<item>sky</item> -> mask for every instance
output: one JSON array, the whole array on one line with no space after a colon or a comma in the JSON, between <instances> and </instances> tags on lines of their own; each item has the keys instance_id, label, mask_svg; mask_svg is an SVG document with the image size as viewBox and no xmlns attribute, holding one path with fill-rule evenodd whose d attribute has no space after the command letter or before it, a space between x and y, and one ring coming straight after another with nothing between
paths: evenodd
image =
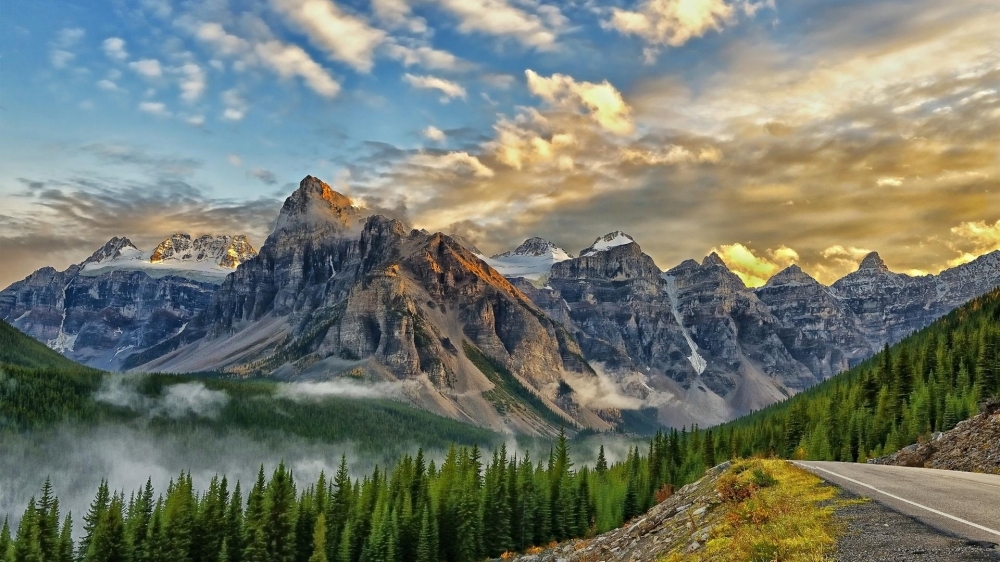
<instances>
[{"instance_id":1,"label":"sky","mask_svg":"<svg viewBox=\"0 0 1000 562\"><path fill-rule=\"evenodd\" d=\"M61 269L83 260L113 236L125 235L145 251L174 232L249 235L255 246L264 243L283 200L306 174L317 176L365 206L404 218L414 227L463 235L489 254L511 248L531 235L547 238L575 254L608 231L628 231L662 269L715 251L752 287L793 262L826 284L853 270L865 254L876 249L891 269L916 275L936 272L1000 248L1000 7L996 0L621 0L113 0L98 2L4 0L0 13L0 288L45 265Z\"/></svg>"}]
</instances>

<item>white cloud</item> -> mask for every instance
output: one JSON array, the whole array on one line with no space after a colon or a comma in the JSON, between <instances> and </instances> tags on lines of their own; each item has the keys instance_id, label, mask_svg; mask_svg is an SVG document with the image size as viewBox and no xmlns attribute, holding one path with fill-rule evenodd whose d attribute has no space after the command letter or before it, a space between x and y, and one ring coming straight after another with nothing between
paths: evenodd
<instances>
[{"instance_id":1,"label":"white cloud","mask_svg":"<svg viewBox=\"0 0 1000 562\"><path fill-rule=\"evenodd\" d=\"M432 76L427 76L415 75L407 73L402 78L414 88L425 89L431 89L440 91L443 95L440 102L445 103L454 98L460 98L465 99L466 95L466 91L464 87L455 82Z\"/></svg>"},{"instance_id":2,"label":"white cloud","mask_svg":"<svg viewBox=\"0 0 1000 562\"><path fill-rule=\"evenodd\" d=\"M238 90L233 89L222 92L222 100L225 107L222 118L229 121L239 121L243 119L248 109L248 104L241 96Z\"/></svg>"},{"instance_id":3,"label":"white cloud","mask_svg":"<svg viewBox=\"0 0 1000 562\"><path fill-rule=\"evenodd\" d=\"M191 125L196 127L200 127L204 125L205 119L204 115L191 115L186 118L185 122Z\"/></svg>"},{"instance_id":4,"label":"white cloud","mask_svg":"<svg viewBox=\"0 0 1000 562\"><path fill-rule=\"evenodd\" d=\"M384 53L391 58L399 61L406 67L417 65L434 70L458 70L473 66L449 52L424 45L414 46L408 46L396 43L388 43L385 48Z\"/></svg>"},{"instance_id":5,"label":"white cloud","mask_svg":"<svg viewBox=\"0 0 1000 562\"><path fill-rule=\"evenodd\" d=\"M416 165L430 168L441 169L471 173L474 177L489 178L494 176L494 171L482 163L477 157L461 150L461 152L437 153L421 153L413 156L409 162Z\"/></svg>"},{"instance_id":6,"label":"white cloud","mask_svg":"<svg viewBox=\"0 0 1000 562\"><path fill-rule=\"evenodd\" d=\"M125 42L123 39L116 37L111 37L104 40L102 44L102 48L104 52L109 59L120 61L126 60L129 56L125 48Z\"/></svg>"},{"instance_id":7,"label":"white cloud","mask_svg":"<svg viewBox=\"0 0 1000 562\"><path fill-rule=\"evenodd\" d=\"M127 65L134 71L148 78L154 78L162 76L162 68L160 62L155 59L143 59L132 62Z\"/></svg>"},{"instance_id":8,"label":"white cloud","mask_svg":"<svg viewBox=\"0 0 1000 562\"><path fill-rule=\"evenodd\" d=\"M51 52L50 57L51 64L56 68L64 68L75 59L76 55L73 53L65 50L57 49Z\"/></svg>"},{"instance_id":9,"label":"white cloud","mask_svg":"<svg viewBox=\"0 0 1000 562\"><path fill-rule=\"evenodd\" d=\"M900 177L884 177L878 179L876 183L880 187L898 187L902 185L904 178Z\"/></svg>"},{"instance_id":10,"label":"white cloud","mask_svg":"<svg viewBox=\"0 0 1000 562\"><path fill-rule=\"evenodd\" d=\"M445 133L440 129L434 126L429 126L423 130L422 134L426 139L438 142L444 141L446 137Z\"/></svg>"},{"instance_id":11,"label":"white cloud","mask_svg":"<svg viewBox=\"0 0 1000 562\"><path fill-rule=\"evenodd\" d=\"M735 19L735 7L724 0L644 0L635 11L613 8L612 19L604 24L628 35L637 35L653 46L668 45L674 47L682 46L692 38L700 37L712 30L719 31ZM749 14L756 13L757 6L743 10ZM647 51L647 58L655 55L655 51Z\"/></svg>"},{"instance_id":12,"label":"white cloud","mask_svg":"<svg viewBox=\"0 0 1000 562\"><path fill-rule=\"evenodd\" d=\"M573 108L583 107L602 128L619 135L626 135L633 132L634 126L631 117L631 109L618 90L607 81L597 84L586 82L577 82L572 77L561 74L554 74L546 79L528 68L526 72L529 90L535 95L552 104Z\"/></svg>"},{"instance_id":13,"label":"white cloud","mask_svg":"<svg viewBox=\"0 0 1000 562\"><path fill-rule=\"evenodd\" d=\"M159 116L170 116L170 112L166 108L165 104L160 102L141 102L138 107L139 110L148 113Z\"/></svg>"},{"instance_id":14,"label":"white cloud","mask_svg":"<svg viewBox=\"0 0 1000 562\"><path fill-rule=\"evenodd\" d=\"M538 13L530 13L512 4L507 0L440 0L440 4L459 19L458 31L466 34L477 32L504 37L514 37L527 46L543 49L552 48L556 42L558 29L565 20L555 6L537 6ZM524 6L532 4L524 2Z\"/></svg>"},{"instance_id":15,"label":"white cloud","mask_svg":"<svg viewBox=\"0 0 1000 562\"><path fill-rule=\"evenodd\" d=\"M232 165L238 167L242 165L242 159L238 155L230 153L227 157L228 162Z\"/></svg>"},{"instance_id":16,"label":"white cloud","mask_svg":"<svg viewBox=\"0 0 1000 562\"><path fill-rule=\"evenodd\" d=\"M248 41L240 37L227 33L220 24L213 22L203 23L195 30L195 36L200 40L216 47L220 55L231 56L245 54L252 50L251 45Z\"/></svg>"},{"instance_id":17,"label":"white cloud","mask_svg":"<svg viewBox=\"0 0 1000 562\"><path fill-rule=\"evenodd\" d=\"M233 67L239 69L236 65L263 64L283 78L289 78L299 75L313 91L325 97L332 98L340 92L340 85L327 71L299 46L271 40L254 44L240 37L227 33L222 26L216 23L203 23L196 29L195 36L199 39L214 46L220 55L241 57ZM235 117L239 112L228 112L231 120L237 120L242 117Z\"/></svg>"},{"instance_id":18,"label":"white cloud","mask_svg":"<svg viewBox=\"0 0 1000 562\"><path fill-rule=\"evenodd\" d=\"M367 72L372 69L374 49L385 39L385 32L373 27L361 18L343 11L330 0L272 0L272 6L302 28L314 45L325 50L331 58L348 64L360 71Z\"/></svg>"},{"instance_id":19,"label":"white cloud","mask_svg":"<svg viewBox=\"0 0 1000 562\"><path fill-rule=\"evenodd\" d=\"M378 19L385 24L395 29L406 29L412 33L421 34L428 32L427 25L425 20L419 17L413 16L411 8L407 0L372 0L373 11Z\"/></svg>"},{"instance_id":20,"label":"white cloud","mask_svg":"<svg viewBox=\"0 0 1000 562\"><path fill-rule=\"evenodd\" d=\"M284 44L278 41L271 41L256 45L255 52L277 73L283 78L289 78L296 75L302 77L306 84L317 93L328 98L335 97L341 89L339 83L333 79L325 69L317 63L301 48L296 45Z\"/></svg>"},{"instance_id":21,"label":"white cloud","mask_svg":"<svg viewBox=\"0 0 1000 562\"><path fill-rule=\"evenodd\" d=\"M181 98L186 101L196 101L201 97L206 88L206 76L204 71L199 65L190 62L181 66L179 70L182 76L180 82Z\"/></svg>"},{"instance_id":22,"label":"white cloud","mask_svg":"<svg viewBox=\"0 0 1000 562\"><path fill-rule=\"evenodd\" d=\"M85 30L81 28L65 28L60 30L57 34L54 42L56 46L63 48L68 48L73 46L79 42L85 35Z\"/></svg>"},{"instance_id":23,"label":"white cloud","mask_svg":"<svg viewBox=\"0 0 1000 562\"><path fill-rule=\"evenodd\" d=\"M114 92L123 91L116 83L111 80L107 79L102 79L96 83L96 86L101 89Z\"/></svg>"}]
</instances>

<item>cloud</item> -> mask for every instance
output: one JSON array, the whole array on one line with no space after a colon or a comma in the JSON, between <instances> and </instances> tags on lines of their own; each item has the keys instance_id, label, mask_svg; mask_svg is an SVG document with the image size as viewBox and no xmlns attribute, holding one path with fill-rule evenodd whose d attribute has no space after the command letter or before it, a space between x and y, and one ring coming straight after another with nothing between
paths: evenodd
<instances>
[{"instance_id":1,"label":"cloud","mask_svg":"<svg viewBox=\"0 0 1000 562\"><path fill-rule=\"evenodd\" d=\"M103 90L114 92L125 91L119 87L116 83L111 80L107 79L102 79L95 83L97 87Z\"/></svg>"},{"instance_id":2,"label":"cloud","mask_svg":"<svg viewBox=\"0 0 1000 562\"><path fill-rule=\"evenodd\" d=\"M160 62L155 59L143 59L131 62L127 65L134 71L148 78L154 78L162 76L162 68Z\"/></svg>"},{"instance_id":3,"label":"cloud","mask_svg":"<svg viewBox=\"0 0 1000 562\"><path fill-rule=\"evenodd\" d=\"M242 159L238 155L234 154L229 154L227 157L227 161L232 165L238 167L242 165Z\"/></svg>"},{"instance_id":4,"label":"cloud","mask_svg":"<svg viewBox=\"0 0 1000 562\"><path fill-rule=\"evenodd\" d=\"M902 185L904 178L900 177L883 177L878 179L876 183L880 187L898 187Z\"/></svg>"},{"instance_id":5,"label":"cloud","mask_svg":"<svg viewBox=\"0 0 1000 562\"><path fill-rule=\"evenodd\" d=\"M348 64L358 70L364 72L370 71L373 65L373 54L375 49L385 38L385 32L371 26L364 20L357 16L345 12L330 0L271 0L272 6L299 26L306 34L313 45L326 51L331 58Z\"/></svg>"},{"instance_id":6,"label":"cloud","mask_svg":"<svg viewBox=\"0 0 1000 562\"><path fill-rule=\"evenodd\" d=\"M713 248L712 251L717 253L731 270L749 287L758 287L764 285L769 278L781 270L798 262L800 258L799 254L793 249L786 246L765 250L764 255L758 256L749 248L739 243L724 245L718 248Z\"/></svg>"},{"instance_id":7,"label":"cloud","mask_svg":"<svg viewBox=\"0 0 1000 562\"><path fill-rule=\"evenodd\" d=\"M336 96L340 90L340 86L323 67L317 63L301 48L295 45L284 44L277 41L272 41L256 45L255 52L283 78L288 78L299 75L312 90L324 97L331 98Z\"/></svg>"},{"instance_id":8,"label":"cloud","mask_svg":"<svg viewBox=\"0 0 1000 562\"><path fill-rule=\"evenodd\" d=\"M701 37L710 31L721 31L725 25L730 24L735 20L735 7L724 0L643 0L635 11L613 8L611 20L603 24L627 35L637 35L653 46L668 45L672 47L680 47L693 38ZM760 5L753 4L745 11L749 15L753 15ZM656 53L647 51L647 58Z\"/></svg>"},{"instance_id":9,"label":"cloud","mask_svg":"<svg viewBox=\"0 0 1000 562\"><path fill-rule=\"evenodd\" d=\"M230 89L223 92L221 96L225 109L222 116L223 119L229 121L239 121L243 119L249 108L247 103L240 94L237 89Z\"/></svg>"},{"instance_id":10,"label":"cloud","mask_svg":"<svg viewBox=\"0 0 1000 562\"><path fill-rule=\"evenodd\" d=\"M109 37L102 42L102 49L108 58L117 61L123 61L127 59L129 55L125 48L125 41L118 37Z\"/></svg>"},{"instance_id":11,"label":"cloud","mask_svg":"<svg viewBox=\"0 0 1000 562\"><path fill-rule=\"evenodd\" d=\"M536 6L536 13L531 13L507 0L441 0L440 5L459 19L458 31L465 34L480 33L501 37L512 37L527 46L542 50L553 49L559 30L565 20L556 7L525 2L519 6Z\"/></svg>"},{"instance_id":12,"label":"cloud","mask_svg":"<svg viewBox=\"0 0 1000 562\"><path fill-rule=\"evenodd\" d=\"M440 129L434 126L429 126L422 131L422 135L427 139L432 141L439 142L446 140L446 134Z\"/></svg>"},{"instance_id":13,"label":"cloud","mask_svg":"<svg viewBox=\"0 0 1000 562\"><path fill-rule=\"evenodd\" d=\"M200 114L198 115L191 115L185 118L185 122L191 125L196 127L200 127L204 125L205 121L205 116Z\"/></svg>"},{"instance_id":14,"label":"cloud","mask_svg":"<svg viewBox=\"0 0 1000 562\"><path fill-rule=\"evenodd\" d=\"M957 241L952 246L961 255L948 261L948 265L952 267L973 261L978 256L987 253L1000 250L1000 219L993 224L983 221L965 222L949 230Z\"/></svg>"},{"instance_id":15,"label":"cloud","mask_svg":"<svg viewBox=\"0 0 1000 562\"><path fill-rule=\"evenodd\" d=\"M445 103L454 98L460 98L465 99L466 95L466 91L464 87L455 82L433 76L417 75L407 73L403 75L403 80L413 87L420 89L431 89L440 91L443 94L440 102Z\"/></svg>"},{"instance_id":16,"label":"cloud","mask_svg":"<svg viewBox=\"0 0 1000 562\"><path fill-rule=\"evenodd\" d=\"M397 400L405 400L408 388L414 390L420 387L420 383L416 381L372 383L364 383L341 379L329 380L331 381L287 383L277 385L275 397L290 399L296 401L304 401L317 400L335 396L356 399L374 399L385 398Z\"/></svg>"},{"instance_id":17,"label":"cloud","mask_svg":"<svg viewBox=\"0 0 1000 562\"><path fill-rule=\"evenodd\" d=\"M170 116L171 114L166 108L165 104L161 102L141 102L138 106L138 110L158 116Z\"/></svg>"},{"instance_id":18,"label":"cloud","mask_svg":"<svg viewBox=\"0 0 1000 562\"><path fill-rule=\"evenodd\" d=\"M631 110L619 91L607 81L597 84L586 82L578 82L570 76L559 74L554 74L548 78L541 76L529 68L525 72L529 89L531 93L552 104L572 108L583 107L591 117L605 129L613 133L621 135L632 134L634 126L631 117Z\"/></svg>"},{"instance_id":19,"label":"cloud","mask_svg":"<svg viewBox=\"0 0 1000 562\"><path fill-rule=\"evenodd\" d=\"M274 173L268 170L260 168L254 168L249 171L250 175L256 178L266 185L273 185L277 184L277 179Z\"/></svg>"},{"instance_id":20,"label":"cloud","mask_svg":"<svg viewBox=\"0 0 1000 562\"><path fill-rule=\"evenodd\" d=\"M181 97L184 100L189 102L198 100L204 92L207 85L205 72L199 65L189 62L181 66L179 70L181 77L180 81Z\"/></svg>"},{"instance_id":21,"label":"cloud","mask_svg":"<svg viewBox=\"0 0 1000 562\"><path fill-rule=\"evenodd\" d=\"M50 61L53 66L58 69L64 68L77 57L74 53L60 49L55 49L50 54Z\"/></svg>"},{"instance_id":22,"label":"cloud","mask_svg":"<svg viewBox=\"0 0 1000 562\"><path fill-rule=\"evenodd\" d=\"M409 46L394 42L386 44L385 49L387 56L400 62L406 67L419 66L434 70L441 70L454 71L468 69L474 65L460 59L451 53L424 45Z\"/></svg>"},{"instance_id":23,"label":"cloud","mask_svg":"<svg viewBox=\"0 0 1000 562\"><path fill-rule=\"evenodd\" d=\"M101 387L93 396L96 401L130 409L151 418L162 417L173 419L180 419L192 417L217 418L229 400L228 394L223 391L210 390L203 383L197 382L173 384L164 387L163 393L158 396L148 396L137 391L137 385L143 376L106 375Z\"/></svg>"},{"instance_id":24,"label":"cloud","mask_svg":"<svg viewBox=\"0 0 1000 562\"><path fill-rule=\"evenodd\" d=\"M479 178L488 178L493 177L494 171L485 165L475 156L463 151L442 153L422 153L414 155L410 160L411 164L422 167L439 170L443 169L453 170Z\"/></svg>"},{"instance_id":25,"label":"cloud","mask_svg":"<svg viewBox=\"0 0 1000 562\"><path fill-rule=\"evenodd\" d=\"M285 79L297 76L301 77L307 86L323 97L333 98L340 92L340 85L327 71L299 46L271 39L254 43L235 35L227 33L220 24L212 22L199 24L195 30L196 38L215 47L218 55L239 58L239 63L246 65L262 64ZM238 120L242 118L240 111L227 111L229 120Z\"/></svg>"},{"instance_id":26,"label":"cloud","mask_svg":"<svg viewBox=\"0 0 1000 562\"><path fill-rule=\"evenodd\" d=\"M408 0L372 0L372 7L375 14L378 19L390 27L396 29L404 29L416 34L425 34L428 30L426 22L422 17L413 16L411 7Z\"/></svg>"},{"instance_id":27,"label":"cloud","mask_svg":"<svg viewBox=\"0 0 1000 562\"><path fill-rule=\"evenodd\" d=\"M650 149L643 148L626 147L621 150L621 156L624 161L635 164L648 165L671 165L685 163L718 163L723 159L720 151L713 147L706 147L693 151L687 147L676 145L669 145Z\"/></svg>"}]
</instances>

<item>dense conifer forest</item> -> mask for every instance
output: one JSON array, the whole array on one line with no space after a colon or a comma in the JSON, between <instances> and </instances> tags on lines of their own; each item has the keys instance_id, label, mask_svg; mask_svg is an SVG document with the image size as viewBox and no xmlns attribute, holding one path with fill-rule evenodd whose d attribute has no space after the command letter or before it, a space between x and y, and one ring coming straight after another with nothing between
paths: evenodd
<instances>
[{"instance_id":1,"label":"dense conifer forest","mask_svg":"<svg viewBox=\"0 0 1000 562\"><path fill-rule=\"evenodd\" d=\"M24 512L15 532L6 522L0 535L0 555L11 561L266 561L471 561L615 528L668 496L675 487L697 479L706 468L731 457L767 456L856 461L891 452L975 414L979 401L1000 391L1000 289L974 300L928 327L849 371L777 405L716 428L666 431L630 448L625 458L610 463L602 446L595 466L574 465L570 442L563 433L542 458L506 450L503 444L485 456L478 446L452 446L439 466L421 452L354 479L347 472L345 458L331 479L322 474L316 482L299 482L282 463L268 475L261 469L255 482L229 482L224 476L213 479L207 490L195 490L190 474L180 473L165 490L111 490L106 482L97 491L75 542L71 516L61 514L55 492L60 482L47 482ZM0 404L18 420L31 420L31 406L48 399L61 406L43 409L46 419L74 414L94 386L93 373L80 372L68 391L30 377L44 378L41 368L3 366L0 382ZM150 386L166 383L153 377Z\"/></svg>"}]
</instances>

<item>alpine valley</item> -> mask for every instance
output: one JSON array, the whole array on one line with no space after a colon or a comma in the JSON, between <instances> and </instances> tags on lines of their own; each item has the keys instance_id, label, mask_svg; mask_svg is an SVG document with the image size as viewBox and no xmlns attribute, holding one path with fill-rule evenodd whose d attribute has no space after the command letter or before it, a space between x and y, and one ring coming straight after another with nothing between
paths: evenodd
<instances>
[{"instance_id":1,"label":"alpine valley","mask_svg":"<svg viewBox=\"0 0 1000 562\"><path fill-rule=\"evenodd\" d=\"M722 423L791 396L851 367L1000 284L1000 250L936 275L913 277L890 271L876 252L865 257L858 270L825 287L793 264L756 289L749 288L714 254L664 270L628 234L618 231L599 237L576 257L541 238L530 238L514 250L488 257L460 238L414 229L398 220L365 211L318 179L308 175L285 201L273 230L257 252L243 235L190 236L176 233L147 253L123 237L115 237L87 259L62 271L44 267L0 292L0 318L70 358L98 369L149 372L221 372L237 378L267 377L279 380L318 381L344 377L375 383L398 383L411 404L450 418L509 433L552 435L562 426L603 431Z\"/></svg>"}]
</instances>

